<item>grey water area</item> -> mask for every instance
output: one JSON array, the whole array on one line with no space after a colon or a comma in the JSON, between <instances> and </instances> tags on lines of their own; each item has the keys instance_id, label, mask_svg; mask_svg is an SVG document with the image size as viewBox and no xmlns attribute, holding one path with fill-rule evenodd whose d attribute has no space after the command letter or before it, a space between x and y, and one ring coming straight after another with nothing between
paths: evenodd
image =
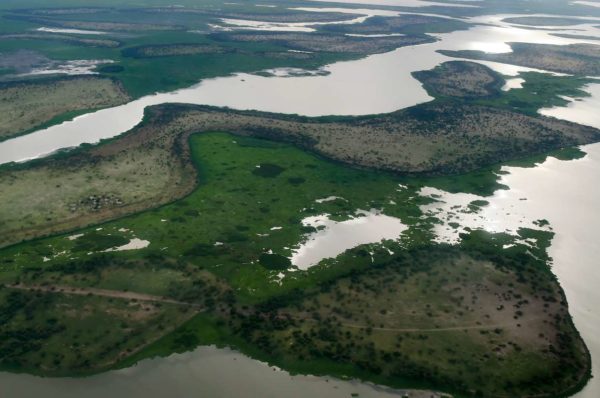
<instances>
[{"instance_id":1,"label":"grey water area","mask_svg":"<svg viewBox=\"0 0 600 398\"><path fill-rule=\"evenodd\" d=\"M141 398L179 398L202 397L212 398L251 397L327 398L350 397L355 394L361 397L402 397L406 392L365 383L313 376L293 375L262 362L251 359L232 350L208 346L199 348L191 352L172 355L166 358L146 360L133 367L84 378L44 378L28 375L5 373L0 373L0 396L5 397L33 398L42 396L50 398L95 398L118 397ZM411 392L411 397L439 397L434 392Z\"/></svg>"},{"instance_id":2,"label":"grey water area","mask_svg":"<svg viewBox=\"0 0 600 398\"><path fill-rule=\"evenodd\" d=\"M552 30L523 29L502 22L503 16L489 16L478 20L488 23L469 30L440 35L437 43L404 48L354 61L336 63L325 67L326 75L267 77L241 74L204 81L191 88L145 97L125 105L88 114L50 128L0 143L0 163L19 161L46 155L56 150L115 136L130 129L140 121L146 106L169 102L181 102L310 115L340 114L353 115L388 112L432 100L409 72L431 68L448 58L436 53L437 49L472 49L493 52L511 51L507 41L565 44L582 41L551 36ZM499 181L508 187L484 198L462 193L454 194L425 187L421 193L426 196L434 194L437 202L422 209L445 221L434 230L439 241L455 242L460 230L449 226L449 222L458 222L461 227L480 228L488 231L513 233L520 227L540 228L533 221L547 219L555 234L549 249L553 270L565 292L575 324L591 352L594 374L598 375L600 359L600 268L600 247L598 229L600 222L600 143L581 147L586 154L583 158L566 161L550 158L531 168L505 167ZM311 376L295 376L231 350L212 347L201 347L191 352L145 360L130 368L84 378L43 378L22 374L0 373L0 396L31 397L43 395L50 398L125 396L135 397L186 397L195 396L218 397L348 397L354 394L364 397L402 396L403 392L358 382ZM600 84L590 84L584 88L591 95L564 106L541 110L539 113L600 128ZM325 218L304 221L308 224L323 225L330 228L321 233L327 249L332 247L331 229L335 227L349 231L358 223L367 222L368 213L364 217L345 224L332 224ZM600 377L595 377L575 398L596 398L600 396ZM489 202L476 213L458 212L453 206L465 206L478 199ZM492 63L484 63L505 74L514 75L524 68ZM385 220L394 233L401 234L404 228L394 220ZM430 397L432 392L411 392L411 397ZM316 259L305 257L306 264L313 264Z\"/></svg>"},{"instance_id":3,"label":"grey water area","mask_svg":"<svg viewBox=\"0 0 600 398\"><path fill-rule=\"evenodd\" d=\"M105 109L79 116L69 121L0 143L0 164L15 161L22 161L46 155L61 149L75 147L84 143L95 143L103 139L114 137L131 129L141 121L146 107L166 103L186 103L311 116L336 115L364 115L390 112L433 100L419 82L411 76L411 72L430 69L450 58L435 52L440 49L451 50L478 50L495 53L510 52L509 42L568 44L589 42L583 39L564 38L553 36L554 30L532 30L507 24L501 20L511 15L474 17L475 25L470 30L435 35L439 40L432 43L399 48L391 52L369 56L358 60L333 63L322 68L322 73L314 73L301 76L287 73L270 73L266 75L241 73L230 76L204 80L194 86L172 92L149 95L120 106ZM505 75L513 75L531 69L504 64L481 61L485 64Z\"/></svg>"}]
</instances>

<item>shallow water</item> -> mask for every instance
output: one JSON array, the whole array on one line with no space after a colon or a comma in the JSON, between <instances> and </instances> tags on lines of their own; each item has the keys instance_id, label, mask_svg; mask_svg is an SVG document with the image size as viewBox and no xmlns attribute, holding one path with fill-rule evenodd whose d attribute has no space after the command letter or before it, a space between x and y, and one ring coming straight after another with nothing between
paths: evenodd
<instances>
[{"instance_id":1,"label":"shallow water","mask_svg":"<svg viewBox=\"0 0 600 398\"><path fill-rule=\"evenodd\" d=\"M231 76L205 80L195 86L173 92L147 96L118 107L111 108L80 116L68 122L0 143L0 163L25 160L49 154L62 148L74 147L84 143L94 143L120 134L132 128L141 121L145 106L176 102L230 107L237 109L250 109L280 113L293 113L311 116L332 115L360 115L390 112L432 100L420 83L411 76L411 72L430 69L450 58L437 53L437 49L458 50L463 49L502 52L511 50L506 43L515 40L537 43L567 44L582 41L551 36L552 31L538 31L514 27L498 21L498 26L477 26L469 30L437 35L439 42L401 48L384 54L373 55L359 60L335 63L322 68L322 73L309 76L299 76L267 77L243 73ZM531 69L492 62L480 62L506 75L512 75ZM481 16L476 21L486 21ZM497 21L507 16L499 16Z\"/></svg>"},{"instance_id":2,"label":"shallow water","mask_svg":"<svg viewBox=\"0 0 600 398\"><path fill-rule=\"evenodd\" d=\"M578 98L577 100L571 101L566 107L560 107L544 108L538 112L544 115L555 117L560 119L567 120L577 123L589 125L600 128L600 117L599 113L600 107L600 83L595 83L587 85L587 86L583 89L591 95L588 97Z\"/></svg>"},{"instance_id":3,"label":"shallow water","mask_svg":"<svg viewBox=\"0 0 600 398\"><path fill-rule=\"evenodd\" d=\"M368 212L359 210L356 217L348 220L339 222L329 219L328 214L308 217L302 221L303 225L322 229L307 236L305 241L294 250L291 260L293 265L297 266L300 270L305 270L317 264L322 260L328 258L334 258L349 249L364 244L381 242L383 240L397 240L407 228L400 219L381 214L374 210Z\"/></svg>"},{"instance_id":4,"label":"shallow water","mask_svg":"<svg viewBox=\"0 0 600 398\"><path fill-rule=\"evenodd\" d=\"M337 0L339 1L331 0L311 0L309 1L346 4L358 4L377 5L390 6L413 7L445 6L448 7L478 7L477 0L470 1L464 0L466 4L440 3L433 1L409 0Z\"/></svg>"},{"instance_id":5,"label":"shallow water","mask_svg":"<svg viewBox=\"0 0 600 398\"><path fill-rule=\"evenodd\" d=\"M71 29L61 28L57 28L41 27L36 29L36 31L54 33L76 34L87 35L101 35L106 34L106 32L89 30Z\"/></svg>"},{"instance_id":6,"label":"shallow water","mask_svg":"<svg viewBox=\"0 0 600 398\"><path fill-rule=\"evenodd\" d=\"M600 3L591 1L574 1L573 4L577 4L582 5L593 7L600 7Z\"/></svg>"},{"instance_id":7,"label":"shallow water","mask_svg":"<svg viewBox=\"0 0 600 398\"><path fill-rule=\"evenodd\" d=\"M27 72L18 76L45 75L65 74L68 75L85 75L98 74L95 70L98 65L114 63L114 60L105 59L101 60L70 60L62 62L51 62L43 66L34 68Z\"/></svg>"},{"instance_id":8,"label":"shallow water","mask_svg":"<svg viewBox=\"0 0 600 398\"><path fill-rule=\"evenodd\" d=\"M512 89L518 88L522 88L522 84L525 83L525 80L521 78L512 78L510 79L506 79L505 85L502 88L503 91L508 91Z\"/></svg>"},{"instance_id":9,"label":"shallow water","mask_svg":"<svg viewBox=\"0 0 600 398\"><path fill-rule=\"evenodd\" d=\"M294 376L228 349L219 349L212 347L201 347L192 352L181 354L175 354L166 358L146 360L131 368L106 373L86 378L43 378L20 374L0 373L0 396L5 397L34 398L44 397L49 398L95 398L118 397L143 398L185 398L196 397L225 398L235 397L246 398L262 397L267 398L277 398L281 397L298 398L310 397L319 398L349 398L354 392L361 397L401 397L403 392L363 383L310 376Z\"/></svg>"},{"instance_id":10,"label":"shallow water","mask_svg":"<svg viewBox=\"0 0 600 398\"><path fill-rule=\"evenodd\" d=\"M267 22L251 20L231 19L224 18L220 20L225 26L212 25L213 28L229 31L237 29L242 30L272 31L287 32L314 32L317 30L312 26L325 25L336 25L355 24L362 23L371 16L361 16L348 20L321 22L301 22L289 23Z\"/></svg>"}]
</instances>

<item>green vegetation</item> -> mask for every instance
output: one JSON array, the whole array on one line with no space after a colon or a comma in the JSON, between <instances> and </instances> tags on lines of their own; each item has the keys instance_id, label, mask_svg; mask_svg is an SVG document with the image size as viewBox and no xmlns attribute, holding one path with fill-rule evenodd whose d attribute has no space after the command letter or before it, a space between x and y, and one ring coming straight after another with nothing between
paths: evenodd
<instances>
[{"instance_id":1,"label":"green vegetation","mask_svg":"<svg viewBox=\"0 0 600 398\"><path fill-rule=\"evenodd\" d=\"M477 102L482 104L502 107L527 114L536 115L538 110L542 108L547 108L555 106L565 106L570 102L563 97L578 98L589 96L587 92L582 90L583 86L593 81L593 79L571 76L549 76L548 74L535 72L520 72L519 77L525 80L521 88L513 88L492 99L482 100Z\"/></svg>"},{"instance_id":2,"label":"green vegetation","mask_svg":"<svg viewBox=\"0 0 600 398\"><path fill-rule=\"evenodd\" d=\"M547 267L545 250L551 237L543 231L522 230L519 237L538 242L535 246L514 245L508 251L502 248L516 237L471 233L459 248L430 244L432 220L422 219L419 206L426 201L416 193L421 186L415 181L403 181L383 173L352 169L320 159L285 144L220 133L190 135L189 142L201 185L185 198L165 206L80 231L8 247L0 251L0 282L22 289L41 289L44 307L30 306L34 318L49 326L43 333L20 338L29 343L1 361L2 367L38 371L43 363L44 373L59 374L97 371L110 366L123 366L141 358L190 349L199 344L227 344L294 371L353 376L395 386L428 386L461 393L479 391L483 396L511 393L542 394L579 385L589 374L586 350L571 324L559 286ZM376 208L403 221L410 228L396 240L360 246L304 271L294 270L289 259L293 250L309 233L300 221L305 217L326 213L339 221L355 216L357 209ZM86 329L97 322L113 325L117 316L126 316L136 327L126 327L103 339L104 329ZM105 308L110 305L154 314L160 321L142 332L147 321ZM59 358L53 348L76 337L90 348ZM70 302L74 312L90 311L89 322L73 324L57 302ZM131 304L133 297L119 294L155 295L143 311ZM147 246L118 252L114 249L139 239L151 242ZM183 327L152 343L168 323ZM185 324L195 305L206 311ZM17 316L5 326L9 331L20 330ZM68 295L72 287L88 295L81 298ZM345 200L316 201L332 195ZM5 297L2 305L12 305L13 298Z\"/></svg>"},{"instance_id":3,"label":"green vegetation","mask_svg":"<svg viewBox=\"0 0 600 398\"><path fill-rule=\"evenodd\" d=\"M220 53L224 52L224 48L215 45L193 44L170 44L166 45L153 45L133 47L129 47L123 51L123 55L127 57L141 58L156 57L191 55L214 53Z\"/></svg>"},{"instance_id":4,"label":"green vegetation","mask_svg":"<svg viewBox=\"0 0 600 398\"><path fill-rule=\"evenodd\" d=\"M151 303L115 298L108 298L89 295L78 296L48 291L24 291L12 289L1 289L0 293L1 329L0 355L2 368L17 371L26 370L37 373L51 372L58 375L63 374L65 369L77 369L81 374L93 369L112 367L117 362L171 330L174 324L180 324L194 314L189 308L166 303Z\"/></svg>"},{"instance_id":5,"label":"green vegetation","mask_svg":"<svg viewBox=\"0 0 600 398\"><path fill-rule=\"evenodd\" d=\"M191 166L186 139L192 132L227 131L243 136L254 136L281 142L289 142L299 147L347 164L415 176L450 175L469 172L468 177L456 179L465 182L441 179L434 183L453 191L459 187L486 193L498 188L495 175L481 168L562 148L597 141L598 133L595 129L553 119L529 116L497 108L446 101L438 101L385 115L356 118L312 118L220 109L198 106L167 104L150 108L144 123L125 135L97 147L86 147L69 154L42 159L24 166L6 166L0 169L0 199L4 204L0 210L0 246L32 238L85 226L161 205L181 197L195 187L195 172ZM305 185L306 176L294 174L295 166L284 166L267 160L253 166L251 174L266 177L283 174L291 187Z\"/></svg>"},{"instance_id":6,"label":"green vegetation","mask_svg":"<svg viewBox=\"0 0 600 398\"><path fill-rule=\"evenodd\" d=\"M193 135L190 142L201 180L199 188L183 199L170 205L102 225L100 231L93 227L73 234L10 247L2 251L2 265L6 282L12 282L13 271L24 267L37 275L41 271L58 267L77 268L80 263L93 263L98 256L103 267L111 267L112 258L138 259L148 261L170 262L180 258L180 267L190 263L214 273L231 284L241 298L251 301L270 295L272 291L310 282L312 272L301 278L293 277L281 286L273 279L279 271L268 268L281 268L281 256L290 257L293 248L301 242L306 231L301 222L304 217L327 213L337 220L344 220L355 215L356 209L384 208L385 214L397 217L412 225L423 224L418 207L421 201L413 189L398 190L398 180L385 174L356 170L320 160L289 145L224 134ZM118 237L125 238L127 242L135 238L149 241L150 245L143 249L119 252L94 252L88 245L93 244L102 250L122 245L123 241L112 241ZM347 200L316 203L317 199L334 195ZM168 294L168 291L141 291L143 293ZM112 288L99 281L95 287ZM388 205L390 201L403 204L399 206ZM263 256L266 252L280 256ZM284 228L272 230L276 225ZM255 173L263 168L268 171ZM68 283L59 279L56 283Z\"/></svg>"},{"instance_id":7,"label":"green vegetation","mask_svg":"<svg viewBox=\"0 0 600 398\"><path fill-rule=\"evenodd\" d=\"M36 128L59 122L79 113L106 107L115 106L126 102L130 99L118 83L110 79L90 77L77 77L73 78L46 79L28 83L9 83L0 85L0 112L3 116L0 126L0 140L29 132Z\"/></svg>"},{"instance_id":8,"label":"green vegetation","mask_svg":"<svg viewBox=\"0 0 600 398\"><path fill-rule=\"evenodd\" d=\"M301 369L308 364L319 364L315 368L324 373L358 375L391 385L401 386L408 382L416 386L431 383L437 388L448 391L468 391L477 396L554 394L584 378L586 357L584 348L572 329L565 302L553 299L560 297L551 273L541 274L533 260L524 261L517 253L508 254L498 263L491 261L494 257L470 249L446 248L442 247L403 252L401 256L387 263L376 262L371 268L320 286L315 293L299 295L288 300L274 299L258 307L255 313L240 312L227 322L239 338L258 348L275 363L286 368Z\"/></svg>"},{"instance_id":9,"label":"green vegetation","mask_svg":"<svg viewBox=\"0 0 600 398\"><path fill-rule=\"evenodd\" d=\"M550 155L569 160L583 155L571 146L599 140L598 130L536 115L538 108L565 104L561 96L580 97L589 78L522 73L523 88L501 92L502 77L482 65L456 60L416 74L436 101L383 116L314 118L173 104L150 107L142 124L120 137L24 164L0 166L0 368L49 375L82 375L130 365L141 359L189 350L201 344L226 345L291 371L356 378L399 387L435 388L461 396L553 396L575 392L590 376L590 358L570 319L564 295L550 269L547 251L552 235L547 219L533 223L542 230L521 228L514 236L466 230L456 246L433 243L433 226L441 222L420 209L436 199L418 194L423 186L488 195L499 188L500 162L526 167ZM408 13L394 18L373 17L360 24L316 26L316 33L216 32L222 18L283 22L344 20L353 16L288 10L286 5L267 10L248 3L227 5L209 1L189 7L163 7L165 0L145 0L141 3L102 1L103 7L70 8L72 0L60 0L50 8L33 6L32 0L24 7L2 11L0 80L18 79L0 86L0 106L9 117L0 128L0 139L54 123L88 110L117 104L145 94L188 86L203 78L289 66L312 69L327 63L434 40L426 33L447 32L471 26L460 21ZM293 253L322 229L302 221L322 215L337 223L360 217L371 208L400 221L408 228L400 236L351 248L304 271L292 263ZM513 54L484 55L501 60L585 73L597 70L598 46L531 46L515 43ZM100 77L36 80L21 76L32 69L77 59L111 59L117 62L96 67ZM489 0L480 7L447 10L451 15L476 15L497 6L516 12L522 8ZM34 31L41 26L104 31L101 37ZM463 211L476 213L490 204L485 200L474 200ZM559 12L564 6L549 0L547 12ZM368 38L349 35L393 34L401 35ZM482 54L457 52L449 54L484 58ZM15 7L9 0L0 9Z\"/></svg>"},{"instance_id":10,"label":"green vegetation","mask_svg":"<svg viewBox=\"0 0 600 398\"><path fill-rule=\"evenodd\" d=\"M429 71L413 72L414 77L423 83L429 94L440 100L455 100L459 99L471 104L477 104L505 109L533 116L538 115L538 109L556 106L565 106L569 101L564 97L577 98L585 97L590 95L581 88L595 80L586 77L570 76L554 76L546 73L534 72L521 72L517 77L523 79L522 87L512 89L505 91L501 90L505 80L501 75L483 65L466 61L448 61Z\"/></svg>"},{"instance_id":11,"label":"green vegetation","mask_svg":"<svg viewBox=\"0 0 600 398\"><path fill-rule=\"evenodd\" d=\"M491 97L495 97L499 95L504 80L501 76L485 66L477 63L461 61L451 61L444 63L429 71L414 72L413 76L422 82L429 93L436 98L453 97L468 99Z\"/></svg>"}]
</instances>

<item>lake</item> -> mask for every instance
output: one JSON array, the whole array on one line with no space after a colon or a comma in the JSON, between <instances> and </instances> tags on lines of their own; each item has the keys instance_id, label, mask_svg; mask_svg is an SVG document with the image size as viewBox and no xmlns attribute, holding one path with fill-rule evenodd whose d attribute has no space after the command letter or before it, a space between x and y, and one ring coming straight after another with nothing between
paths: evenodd
<instances>
[{"instance_id":1,"label":"lake","mask_svg":"<svg viewBox=\"0 0 600 398\"><path fill-rule=\"evenodd\" d=\"M54 151L115 136L129 130L140 121L146 106L170 102L180 102L309 115L358 115L389 112L431 100L420 84L409 74L413 71L429 69L448 59L434 51L439 49L508 52L506 41L565 44L582 41L551 36L554 31L516 28L501 22L502 15L475 19L492 25L474 27L470 30L437 35L439 42L404 48L355 61L334 63L323 68L327 75L296 77L266 77L244 74L206 80L195 86L173 92L148 96L124 105L84 115L63 124L0 143L0 162L20 161L45 155ZM551 158L532 168L505 167L500 182L510 187L484 199L490 203L477 214L462 216L461 225L496 231L514 230L539 219L547 219L555 233L549 252L553 260L553 269L565 291L574 321L591 351L596 374L600 360L600 315L596 305L600 302L600 268L597 263L600 253L597 230L600 223L600 143L581 148L588 154L582 159L563 161ZM333 397L358 393L362 396L397 396L400 392L365 384L307 376L293 376L230 350L202 347L190 353L173 355L167 358L147 360L134 367L87 378L52 379L6 373L0 373L0 395L26 397L94 397L117 396L148 397L204 395L214 397L246 396ZM600 127L600 84L590 84L586 89L592 96L559 108L540 110L542 114ZM441 218L453 204L464 204L476 197L430 190L423 194L438 193L444 203L436 203ZM594 398L600 397L600 379L594 378L576 398ZM507 75L514 75L525 68L486 62L489 66ZM457 232L445 225L436 230L440 239L453 241ZM374 4L386 4L393 0L374 0ZM402 226L394 224L399 235ZM598 33L589 26L589 32Z\"/></svg>"}]
</instances>

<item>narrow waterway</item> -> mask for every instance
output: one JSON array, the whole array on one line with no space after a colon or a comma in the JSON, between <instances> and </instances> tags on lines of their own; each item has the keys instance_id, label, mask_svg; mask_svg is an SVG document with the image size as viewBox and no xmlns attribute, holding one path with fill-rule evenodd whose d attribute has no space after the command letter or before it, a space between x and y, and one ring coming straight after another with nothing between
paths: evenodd
<instances>
[{"instance_id":1,"label":"narrow waterway","mask_svg":"<svg viewBox=\"0 0 600 398\"><path fill-rule=\"evenodd\" d=\"M469 30L436 35L438 42L414 46L404 47L387 53L374 55L359 60L335 63L322 68L323 73L306 76L292 76L285 74L268 77L242 73L231 76L205 80L192 87L173 92L150 95L123 105L86 114L58 125L0 143L0 163L25 160L43 156L63 148L75 147L85 143L92 143L124 133L140 122L146 107L164 103L188 103L312 116L333 115L360 115L386 113L432 100L417 80L412 77L411 72L430 69L449 59L435 51L442 49L449 50L478 50L497 53L512 51L506 43L516 41L539 43L567 44L586 41L551 36L552 30L534 30L515 27L501 21L504 16L477 17L476 22L488 25L476 25ZM506 75L514 75L521 71L531 69L490 62L481 62Z\"/></svg>"}]
</instances>

